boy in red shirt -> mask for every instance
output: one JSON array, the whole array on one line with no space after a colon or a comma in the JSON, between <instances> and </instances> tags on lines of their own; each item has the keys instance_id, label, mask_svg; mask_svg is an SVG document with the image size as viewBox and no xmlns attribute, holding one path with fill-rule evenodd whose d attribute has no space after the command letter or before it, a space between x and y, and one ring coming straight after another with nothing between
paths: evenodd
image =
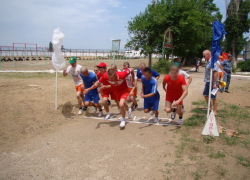
<instances>
[{"instance_id":1,"label":"boy in red shirt","mask_svg":"<svg viewBox=\"0 0 250 180\"><path fill-rule=\"evenodd\" d=\"M179 68L177 65L173 64L170 69L170 74L165 76L163 82L163 88L166 92L166 102L165 106L166 108L166 112L168 113L172 112L171 117L173 119L175 119L176 113L177 112L179 116L178 124L182 124L183 120L182 118L183 113L182 111L183 99L187 96L188 92L187 84L186 83L185 78L181 75L179 73Z\"/></svg>"},{"instance_id":2,"label":"boy in red shirt","mask_svg":"<svg viewBox=\"0 0 250 180\"><path fill-rule=\"evenodd\" d=\"M99 80L99 81L94 84L93 87L93 88L99 86L102 82L103 84L108 82L111 86L113 92L114 92L116 100L120 101L119 102L119 106L121 110L122 119L120 125L121 129L125 127L125 120L126 110L128 113L128 118L132 118L131 112L130 112L126 103L126 100L129 94L129 92L125 78L130 74L130 70L128 69L125 70L121 72L119 72L113 69L109 69Z\"/></svg>"}]
</instances>

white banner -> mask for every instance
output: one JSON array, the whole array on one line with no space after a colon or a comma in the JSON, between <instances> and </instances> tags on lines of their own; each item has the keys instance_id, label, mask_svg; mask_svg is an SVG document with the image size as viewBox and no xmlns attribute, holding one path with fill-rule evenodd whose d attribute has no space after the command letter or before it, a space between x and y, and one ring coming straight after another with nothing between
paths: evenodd
<instances>
[{"instance_id":1,"label":"white banner","mask_svg":"<svg viewBox=\"0 0 250 180\"><path fill-rule=\"evenodd\" d=\"M52 56L52 62L54 66L55 69L58 70L64 67L65 67L65 62L63 54L61 50L62 43L63 39L65 36L61 31L60 28L58 28L54 30L53 38L52 41L54 52Z\"/></svg>"}]
</instances>

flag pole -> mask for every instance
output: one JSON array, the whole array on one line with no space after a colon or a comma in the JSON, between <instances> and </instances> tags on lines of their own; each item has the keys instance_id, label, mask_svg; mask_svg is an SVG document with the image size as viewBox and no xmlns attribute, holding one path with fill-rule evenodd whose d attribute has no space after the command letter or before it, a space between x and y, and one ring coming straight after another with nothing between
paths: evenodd
<instances>
[{"instance_id":1,"label":"flag pole","mask_svg":"<svg viewBox=\"0 0 250 180\"><path fill-rule=\"evenodd\" d=\"M212 68L210 68L210 77L209 92L208 103L207 118L209 117L210 111L211 97L212 82L213 72ZM211 62L212 64L212 59Z\"/></svg>"},{"instance_id":2,"label":"flag pole","mask_svg":"<svg viewBox=\"0 0 250 180\"><path fill-rule=\"evenodd\" d=\"M58 70L56 70L56 83L55 87L56 85L55 92L55 110L57 110L57 91L58 77Z\"/></svg>"}]
</instances>

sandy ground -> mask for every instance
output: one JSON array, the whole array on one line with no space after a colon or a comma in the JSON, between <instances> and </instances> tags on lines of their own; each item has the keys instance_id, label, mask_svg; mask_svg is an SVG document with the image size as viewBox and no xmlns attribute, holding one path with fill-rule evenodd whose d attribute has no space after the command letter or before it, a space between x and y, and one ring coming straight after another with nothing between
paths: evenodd
<instances>
[{"instance_id":1,"label":"sandy ground","mask_svg":"<svg viewBox=\"0 0 250 180\"><path fill-rule=\"evenodd\" d=\"M173 154L180 142L182 128L171 126L162 126L127 123L125 130L120 130L119 123L101 120L82 118L86 115L93 116L91 107L81 116L76 115L78 110L73 83L69 76L65 78L59 75L58 96L59 107L57 112L54 108L54 93L55 83L54 74L24 74L9 73L0 75L0 84L1 90L0 97L2 104L0 111L0 179L86 179L90 180L101 179L139 179L167 179L162 172L167 163L179 161ZM190 172L194 172L198 168L205 168L209 170L209 174L201 179L223 179L218 174L214 173L218 164L223 163L231 173L224 179L250 179L249 169L236 164L235 160L230 159L233 163L213 161L205 157L202 162L188 160L188 155L184 155L183 160L171 179L194 179ZM248 99L249 90L243 87L250 84L250 78L233 77L232 82L231 94L219 94L219 99L229 103L236 103L249 109L250 103ZM185 100L185 110L184 119L191 116L190 111L193 107L192 102L202 99L204 71L202 67L200 73L190 72L193 82L189 89L189 94ZM163 75L159 81L159 91L161 95L160 110L160 117L171 117L163 111L165 95L161 87ZM139 99L139 110L132 113L136 117L151 116L143 113L142 105L143 101ZM199 140L202 127L198 127L192 131L192 136ZM112 104L111 113L118 113L117 107ZM230 147L230 151L238 151L238 147ZM93 64L87 63L90 68ZM199 151L198 157L203 153ZM246 151L239 149L240 152Z\"/></svg>"}]
</instances>

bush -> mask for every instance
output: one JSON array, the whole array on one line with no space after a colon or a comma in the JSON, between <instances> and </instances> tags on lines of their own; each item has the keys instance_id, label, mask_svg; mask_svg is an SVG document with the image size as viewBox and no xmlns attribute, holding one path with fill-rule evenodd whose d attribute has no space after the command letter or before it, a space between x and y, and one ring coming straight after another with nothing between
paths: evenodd
<instances>
[{"instance_id":1,"label":"bush","mask_svg":"<svg viewBox=\"0 0 250 180\"><path fill-rule=\"evenodd\" d=\"M241 69L243 72L250 72L250 60L246 61L245 61Z\"/></svg>"},{"instance_id":2,"label":"bush","mask_svg":"<svg viewBox=\"0 0 250 180\"><path fill-rule=\"evenodd\" d=\"M245 61L241 61L237 63L237 68L243 69L242 68L244 65Z\"/></svg>"},{"instance_id":3,"label":"bush","mask_svg":"<svg viewBox=\"0 0 250 180\"><path fill-rule=\"evenodd\" d=\"M168 74L170 70L171 63L168 61L162 61L160 58L157 63L156 61L155 65L154 63L152 69L156 71L157 72L165 74Z\"/></svg>"}]
</instances>

